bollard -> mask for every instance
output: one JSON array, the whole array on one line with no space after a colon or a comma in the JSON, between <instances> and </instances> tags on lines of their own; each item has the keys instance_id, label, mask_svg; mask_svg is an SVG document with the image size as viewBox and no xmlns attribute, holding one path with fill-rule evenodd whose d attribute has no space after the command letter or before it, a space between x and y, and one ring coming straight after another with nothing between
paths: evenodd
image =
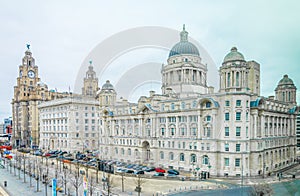
<instances>
[{"instance_id":1,"label":"bollard","mask_svg":"<svg viewBox=\"0 0 300 196\"><path fill-rule=\"evenodd\" d=\"M7 187L7 181L4 181L4 187Z\"/></svg>"}]
</instances>

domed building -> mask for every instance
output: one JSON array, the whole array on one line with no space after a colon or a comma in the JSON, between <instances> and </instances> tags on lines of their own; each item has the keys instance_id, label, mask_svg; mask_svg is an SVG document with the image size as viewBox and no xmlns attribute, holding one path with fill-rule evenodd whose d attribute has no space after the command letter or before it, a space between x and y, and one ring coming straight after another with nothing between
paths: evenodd
<instances>
[{"instance_id":1,"label":"domed building","mask_svg":"<svg viewBox=\"0 0 300 196\"><path fill-rule=\"evenodd\" d=\"M279 82L275 90L276 98L278 100L284 102L290 103L294 105L296 104L296 91L297 89L293 82L294 81L287 76L289 75L284 75L282 79Z\"/></svg>"},{"instance_id":2,"label":"domed building","mask_svg":"<svg viewBox=\"0 0 300 196\"><path fill-rule=\"evenodd\" d=\"M100 98L100 118L102 123L99 140L101 159L105 159L165 168L188 172L192 175L200 177L215 176L264 176L278 171L288 166L295 164L296 153L295 132L295 111L293 110L295 103L286 100L278 99L273 96L266 97L260 96L260 64L252 60L248 61L235 46L227 53L219 69L220 79L220 87L218 92L207 86L207 66L202 60L198 48L189 41L185 25L180 33L180 40L171 48L167 59L167 63L163 65L161 70L162 78L162 94L151 91L148 96L141 96L137 103L130 103L125 99L115 100L113 105L108 106L107 102ZM292 95L293 84L290 80L284 79L276 89L281 95L284 90L290 89ZM102 99L106 96L105 92L116 97L117 93L107 81L103 86L101 91Z\"/></svg>"},{"instance_id":3,"label":"domed building","mask_svg":"<svg viewBox=\"0 0 300 196\"><path fill-rule=\"evenodd\" d=\"M92 150L98 150L100 159L118 161L172 169L187 172L192 176L202 178L210 176L246 176L250 177L271 175L296 163L296 88L292 80L286 74L279 82L275 90L276 97L272 96L265 97L261 95L260 90L261 81L260 64L253 60L248 60L244 54L235 47L225 53L223 61L220 65L219 70L220 83L218 92L208 86L207 81L208 69L196 45L189 41L188 33L183 26L179 41L171 48L165 64L161 68L162 80L161 93L152 91L148 95L141 96L137 103L131 103L124 98L117 99L117 90L108 79L99 90L98 81L91 63L87 70L81 95L69 93L68 97L61 99L55 99L40 103L37 107L39 116L38 120L40 140L40 147L46 149L59 149L74 152ZM40 90L47 88L29 70L36 71L29 51L24 58L18 82L22 86L24 80L35 82ZM28 96L21 88L16 88L15 94L20 99ZM14 107L21 107L26 103L14 101ZM55 92L46 91L48 96L55 95ZM21 112L14 109L14 116Z\"/></svg>"},{"instance_id":4,"label":"domed building","mask_svg":"<svg viewBox=\"0 0 300 196\"><path fill-rule=\"evenodd\" d=\"M162 94L172 94L182 98L188 96L207 93L207 66L202 63L199 51L196 46L192 43L188 41L188 33L183 25L183 29L180 34L180 42L179 42L173 46L169 53L168 64L162 66Z\"/></svg>"}]
</instances>

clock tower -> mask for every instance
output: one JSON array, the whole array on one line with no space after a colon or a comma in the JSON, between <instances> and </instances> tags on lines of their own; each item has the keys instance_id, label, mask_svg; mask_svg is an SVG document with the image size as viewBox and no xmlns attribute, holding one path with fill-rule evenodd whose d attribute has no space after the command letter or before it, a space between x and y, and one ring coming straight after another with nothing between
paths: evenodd
<instances>
[{"instance_id":1,"label":"clock tower","mask_svg":"<svg viewBox=\"0 0 300 196\"><path fill-rule=\"evenodd\" d=\"M48 86L42 82L38 75L38 67L35 63L35 59L33 58L32 53L30 49L30 45L27 45L27 50L25 51L25 55L22 60L22 63L19 67L19 73L17 79L17 84L14 88L14 96L12 100L13 133L12 138L14 146L26 146L28 147L36 145L38 146L39 142L39 130L38 109L37 107L40 102L62 97L67 96L67 95L53 91L48 91Z\"/></svg>"}]
</instances>

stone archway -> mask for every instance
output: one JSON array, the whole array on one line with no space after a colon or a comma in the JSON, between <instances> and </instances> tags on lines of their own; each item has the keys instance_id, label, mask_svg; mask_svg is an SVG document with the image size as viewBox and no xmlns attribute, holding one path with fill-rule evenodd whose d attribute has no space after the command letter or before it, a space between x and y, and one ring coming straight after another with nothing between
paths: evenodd
<instances>
[{"instance_id":1,"label":"stone archway","mask_svg":"<svg viewBox=\"0 0 300 196\"><path fill-rule=\"evenodd\" d=\"M148 162L150 159L150 145L148 141L144 141L142 144L142 162L144 163L148 163Z\"/></svg>"}]
</instances>

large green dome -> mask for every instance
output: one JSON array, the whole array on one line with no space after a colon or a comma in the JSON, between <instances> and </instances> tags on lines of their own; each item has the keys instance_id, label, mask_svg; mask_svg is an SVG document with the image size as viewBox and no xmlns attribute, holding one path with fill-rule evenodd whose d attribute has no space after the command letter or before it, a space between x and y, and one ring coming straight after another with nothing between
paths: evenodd
<instances>
[{"instance_id":1,"label":"large green dome","mask_svg":"<svg viewBox=\"0 0 300 196\"><path fill-rule=\"evenodd\" d=\"M279 81L278 85L294 85L293 80L288 77L288 75L284 75L282 79Z\"/></svg>"},{"instance_id":2,"label":"large green dome","mask_svg":"<svg viewBox=\"0 0 300 196\"><path fill-rule=\"evenodd\" d=\"M232 47L230 52L224 57L224 61L223 61L224 63L227 62L240 60L238 61L245 61L244 56L239 52L238 52L236 47Z\"/></svg>"},{"instance_id":3,"label":"large green dome","mask_svg":"<svg viewBox=\"0 0 300 196\"><path fill-rule=\"evenodd\" d=\"M106 82L102 87L103 90L114 90L114 88L112 84L111 84L109 80L106 81Z\"/></svg>"},{"instance_id":4,"label":"large green dome","mask_svg":"<svg viewBox=\"0 0 300 196\"><path fill-rule=\"evenodd\" d=\"M185 31L185 26L183 26L183 31L181 31L180 36L180 42L174 45L171 50L169 54L169 57L177 55L187 54L190 55L195 55L200 56L199 53L199 51L195 45L188 41L188 33L189 32Z\"/></svg>"}]
</instances>

